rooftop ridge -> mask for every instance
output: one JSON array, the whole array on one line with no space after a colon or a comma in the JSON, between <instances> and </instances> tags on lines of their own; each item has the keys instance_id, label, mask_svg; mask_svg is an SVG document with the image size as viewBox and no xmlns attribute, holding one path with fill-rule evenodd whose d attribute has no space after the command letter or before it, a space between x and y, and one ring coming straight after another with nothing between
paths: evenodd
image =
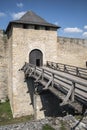
<instances>
[{"instance_id":1,"label":"rooftop ridge","mask_svg":"<svg viewBox=\"0 0 87 130\"><path fill-rule=\"evenodd\" d=\"M54 24L48 22L43 18L36 14L35 12L31 11L27 11L20 19L12 21L10 21L7 27L6 31L7 33L7 31L10 27L12 24L12 23L16 24L14 23L19 24L27 24L38 25L45 26L52 27L57 29L60 28L60 27Z\"/></svg>"},{"instance_id":2,"label":"rooftop ridge","mask_svg":"<svg viewBox=\"0 0 87 130\"><path fill-rule=\"evenodd\" d=\"M37 21L44 22L42 23L46 22L49 23L47 21L38 15L34 12L33 11L29 11L25 13L19 20L34 21L36 20Z\"/></svg>"}]
</instances>

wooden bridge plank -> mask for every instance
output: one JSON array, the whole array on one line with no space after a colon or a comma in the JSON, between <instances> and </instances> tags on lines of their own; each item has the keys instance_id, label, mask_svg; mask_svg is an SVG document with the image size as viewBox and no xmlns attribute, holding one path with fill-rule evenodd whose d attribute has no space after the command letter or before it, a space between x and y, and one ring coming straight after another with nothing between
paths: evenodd
<instances>
[{"instance_id":1,"label":"wooden bridge plank","mask_svg":"<svg viewBox=\"0 0 87 130\"><path fill-rule=\"evenodd\" d=\"M75 76L68 73L64 73L64 72L52 69L45 66L41 67L42 68L30 65L30 69L27 69L28 65L27 65L26 69L30 71L28 72L27 70L27 74L32 77L36 79L36 82L38 82L43 85L44 90L45 89L48 89L58 97L60 97L64 102L62 103L70 103L70 99L72 99L74 101L74 97L75 95L75 99L78 97L80 99L81 103L82 103L86 104L87 107L87 81L87 80L80 77ZM26 74L25 68L24 70L25 74ZM72 85L72 84L74 84L74 89ZM75 103L76 102L77 104L76 100L75 100L74 105ZM74 90L75 88L75 92ZM71 96L72 98L70 98Z\"/></svg>"},{"instance_id":2,"label":"wooden bridge plank","mask_svg":"<svg viewBox=\"0 0 87 130\"><path fill-rule=\"evenodd\" d=\"M66 77L67 79L68 77L72 80L75 80L77 83L78 81L85 84L85 86L83 86L76 84L76 87L80 88L85 90L86 92L85 93L82 91L78 89L75 89L76 95L80 94L78 95L84 95L84 97L86 100L87 102L87 80L83 79L79 77L74 76L63 72L60 72L56 70L50 69L52 68L44 67L45 70L49 70L50 72L54 72L61 75L62 76ZM63 87L67 90L70 88L70 85L66 84L63 82L59 80L55 80L55 81L63 86L65 86ZM70 81L69 82L70 84ZM65 87L66 87L67 88L65 88ZM82 87L83 87L84 88L82 88Z\"/></svg>"},{"instance_id":3,"label":"wooden bridge plank","mask_svg":"<svg viewBox=\"0 0 87 130\"><path fill-rule=\"evenodd\" d=\"M71 80L74 80L78 82L78 81L82 83L82 82L87 85L87 80L85 79L83 79L79 77L66 73L56 70L54 70L45 66L43 66L44 69L50 71L50 72L54 72L63 76L67 78L69 77Z\"/></svg>"}]
</instances>

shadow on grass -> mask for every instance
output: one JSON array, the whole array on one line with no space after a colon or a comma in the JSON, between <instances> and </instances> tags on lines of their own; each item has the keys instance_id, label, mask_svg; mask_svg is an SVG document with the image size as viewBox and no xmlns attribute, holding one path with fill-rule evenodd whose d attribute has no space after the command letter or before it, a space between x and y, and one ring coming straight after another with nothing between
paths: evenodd
<instances>
[{"instance_id":1,"label":"shadow on grass","mask_svg":"<svg viewBox=\"0 0 87 130\"><path fill-rule=\"evenodd\" d=\"M34 117L31 115L32 116L27 116L19 118L13 118L10 106L9 102L4 102L6 103L0 103L0 125L5 125L18 123L25 122L30 120Z\"/></svg>"}]
</instances>

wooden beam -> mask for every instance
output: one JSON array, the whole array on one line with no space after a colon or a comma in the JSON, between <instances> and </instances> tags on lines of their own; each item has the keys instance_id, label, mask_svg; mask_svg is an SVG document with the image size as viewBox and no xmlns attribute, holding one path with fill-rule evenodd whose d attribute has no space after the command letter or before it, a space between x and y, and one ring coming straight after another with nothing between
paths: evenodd
<instances>
[{"instance_id":1,"label":"wooden beam","mask_svg":"<svg viewBox=\"0 0 87 130\"><path fill-rule=\"evenodd\" d=\"M74 94L75 88L75 83L72 83L72 85L69 90L66 96L61 104L62 105L67 104L69 100L70 96L71 97L71 101L74 101L75 92Z\"/></svg>"}]
</instances>

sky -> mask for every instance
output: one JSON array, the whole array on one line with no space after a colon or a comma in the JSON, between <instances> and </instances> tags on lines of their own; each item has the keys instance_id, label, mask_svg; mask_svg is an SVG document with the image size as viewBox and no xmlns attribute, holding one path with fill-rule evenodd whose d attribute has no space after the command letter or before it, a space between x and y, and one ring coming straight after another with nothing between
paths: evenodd
<instances>
[{"instance_id":1,"label":"sky","mask_svg":"<svg viewBox=\"0 0 87 130\"><path fill-rule=\"evenodd\" d=\"M6 30L7 26L9 22L20 18L23 14L30 10L31 10L43 18L50 23L56 24L56 25L61 27L62 28L58 29L58 36L68 37L75 38L87 39L87 0L1 0L0 3L0 29L2 29Z\"/></svg>"}]
</instances>

